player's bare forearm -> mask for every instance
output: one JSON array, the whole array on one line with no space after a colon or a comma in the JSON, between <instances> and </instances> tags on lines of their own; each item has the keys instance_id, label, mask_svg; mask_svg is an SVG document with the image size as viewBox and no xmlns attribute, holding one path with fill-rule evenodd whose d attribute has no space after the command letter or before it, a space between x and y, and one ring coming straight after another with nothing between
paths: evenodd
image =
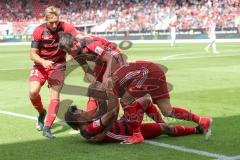
<instances>
[{"instance_id":1,"label":"player's bare forearm","mask_svg":"<svg viewBox=\"0 0 240 160\"><path fill-rule=\"evenodd\" d=\"M97 136L91 137L88 141L88 142L97 143L102 142L103 141L105 137L105 133L103 132L96 135Z\"/></svg>"},{"instance_id":2,"label":"player's bare forearm","mask_svg":"<svg viewBox=\"0 0 240 160\"><path fill-rule=\"evenodd\" d=\"M81 65L81 66L85 73L85 75L87 79L88 80L92 83L94 83L96 80L94 73L88 64L87 63L83 65Z\"/></svg>"},{"instance_id":3,"label":"player's bare forearm","mask_svg":"<svg viewBox=\"0 0 240 160\"><path fill-rule=\"evenodd\" d=\"M131 104L136 101L136 98L130 94L130 93L126 91L122 97L120 101L120 102L122 106L126 106Z\"/></svg>"},{"instance_id":4,"label":"player's bare forearm","mask_svg":"<svg viewBox=\"0 0 240 160\"><path fill-rule=\"evenodd\" d=\"M40 64L42 64L43 59L38 55L39 50L34 48L31 48L30 54L30 58L31 60Z\"/></svg>"},{"instance_id":5,"label":"player's bare forearm","mask_svg":"<svg viewBox=\"0 0 240 160\"><path fill-rule=\"evenodd\" d=\"M117 69L122 66L125 62L123 62L123 61L120 54L118 55L111 55L110 52L107 52L105 56L104 57L105 62L106 60L107 66L107 67L103 77L103 81L104 83L107 79L107 78L111 77L112 73Z\"/></svg>"},{"instance_id":6,"label":"player's bare forearm","mask_svg":"<svg viewBox=\"0 0 240 160\"><path fill-rule=\"evenodd\" d=\"M118 104L118 97L114 95L111 93L109 94L108 95L108 110L106 111L110 112L114 112L116 115L116 112Z\"/></svg>"},{"instance_id":7,"label":"player's bare forearm","mask_svg":"<svg viewBox=\"0 0 240 160\"><path fill-rule=\"evenodd\" d=\"M51 68L53 65L55 63L49 60L46 60L42 58L38 55L38 49L32 48L31 47L30 56L31 60L32 60L37 63L41 64L44 68Z\"/></svg>"}]
</instances>

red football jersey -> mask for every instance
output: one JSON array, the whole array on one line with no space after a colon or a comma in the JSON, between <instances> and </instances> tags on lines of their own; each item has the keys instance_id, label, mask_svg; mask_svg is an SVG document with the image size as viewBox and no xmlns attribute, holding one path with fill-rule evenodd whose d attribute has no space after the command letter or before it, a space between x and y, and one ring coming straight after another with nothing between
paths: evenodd
<instances>
[{"instance_id":1,"label":"red football jersey","mask_svg":"<svg viewBox=\"0 0 240 160\"><path fill-rule=\"evenodd\" d=\"M94 36L86 36L80 40L81 45L81 49L79 53L77 58L80 59L81 63L81 64L85 64L87 61L91 61L95 62L94 72L98 81L102 82L102 78L106 70L107 64L106 66L106 62L103 59L103 57L106 53L107 52L114 56L116 55L122 59L119 60L119 64L120 66L123 60L121 55L121 54L119 49L113 44L107 40L103 38Z\"/></svg>"},{"instance_id":2,"label":"red football jersey","mask_svg":"<svg viewBox=\"0 0 240 160\"><path fill-rule=\"evenodd\" d=\"M46 60L50 60L56 63L64 63L66 60L66 52L63 51L58 49L59 37L59 33L62 32L68 32L75 36L77 35L77 31L74 26L64 22L59 22L58 26L56 31L52 31L47 27L47 23L45 23L37 27L34 31L32 35L33 39L31 44L31 48L34 48L39 49L39 56L44 59ZM41 66L41 64L35 63L35 66Z\"/></svg>"},{"instance_id":3,"label":"red football jersey","mask_svg":"<svg viewBox=\"0 0 240 160\"><path fill-rule=\"evenodd\" d=\"M161 98L169 98L169 94L166 79L165 74L163 70L160 65L155 64L151 62L145 61L138 61L136 62L127 64L118 69L112 76L114 80L114 84L113 90L116 95L120 97L122 97L127 90L132 96L136 97L134 98L139 98L144 96L149 93L153 100L155 100Z\"/></svg>"}]
</instances>

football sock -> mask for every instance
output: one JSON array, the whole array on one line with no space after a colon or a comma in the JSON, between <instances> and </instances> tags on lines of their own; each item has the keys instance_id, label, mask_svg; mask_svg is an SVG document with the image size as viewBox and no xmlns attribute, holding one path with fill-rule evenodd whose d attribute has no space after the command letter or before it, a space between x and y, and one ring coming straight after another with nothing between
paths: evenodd
<instances>
[{"instance_id":1,"label":"football sock","mask_svg":"<svg viewBox=\"0 0 240 160\"><path fill-rule=\"evenodd\" d=\"M153 103L151 103L146 110L147 111L145 111L148 116L157 123L165 123L163 119L162 118L162 117L157 108Z\"/></svg>"},{"instance_id":2,"label":"football sock","mask_svg":"<svg viewBox=\"0 0 240 160\"><path fill-rule=\"evenodd\" d=\"M51 127L56 117L59 107L59 99L52 99L50 102L48 109L48 112L46 121L46 125L47 127Z\"/></svg>"},{"instance_id":3,"label":"football sock","mask_svg":"<svg viewBox=\"0 0 240 160\"><path fill-rule=\"evenodd\" d=\"M188 111L184 109L173 107L170 117L177 118L175 119L180 119L190 121L192 121L198 124L199 124L200 117L199 116Z\"/></svg>"},{"instance_id":4,"label":"football sock","mask_svg":"<svg viewBox=\"0 0 240 160\"><path fill-rule=\"evenodd\" d=\"M160 125L157 123L145 123L141 125L141 132L144 138L144 139L148 139L156 137L161 135L162 133L162 131Z\"/></svg>"},{"instance_id":5,"label":"football sock","mask_svg":"<svg viewBox=\"0 0 240 160\"><path fill-rule=\"evenodd\" d=\"M32 104L39 113L40 114L44 112L43 105L41 100L41 96L39 94L36 98L32 99L30 97L30 100Z\"/></svg>"},{"instance_id":6,"label":"football sock","mask_svg":"<svg viewBox=\"0 0 240 160\"><path fill-rule=\"evenodd\" d=\"M194 127L178 126L173 126L172 131L170 135L175 137L180 136L184 136L194 134L196 134L196 128Z\"/></svg>"},{"instance_id":7,"label":"football sock","mask_svg":"<svg viewBox=\"0 0 240 160\"><path fill-rule=\"evenodd\" d=\"M134 103L133 105L125 107L124 110L125 119L129 126L132 128L134 134L135 133L139 133L140 131L141 123L143 118L144 112L142 106L141 107L138 103Z\"/></svg>"},{"instance_id":8,"label":"football sock","mask_svg":"<svg viewBox=\"0 0 240 160\"><path fill-rule=\"evenodd\" d=\"M95 100L95 99L90 97L88 102L87 105L86 112L90 112L89 111L93 112L95 109L95 112L97 108L97 104Z\"/></svg>"}]
</instances>

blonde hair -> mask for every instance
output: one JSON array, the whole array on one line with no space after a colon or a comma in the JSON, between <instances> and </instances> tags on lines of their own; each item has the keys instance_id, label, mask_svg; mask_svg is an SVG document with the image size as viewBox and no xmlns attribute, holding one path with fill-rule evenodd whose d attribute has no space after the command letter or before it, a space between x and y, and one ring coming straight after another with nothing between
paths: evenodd
<instances>
[{"instance_id":1,"label":"blonde hair","mask_svg":"<svg viewBox=\"0 0 240 160\"><path fill-rule=\"evenodd\" d=\"M50 6L46 8L44 14L45 18L48 19L50 18L51 20L51 16L52 18L55 14L55 16L59 16L60 14L60 9L54 6Z\"/></svg>"}]
</instances>

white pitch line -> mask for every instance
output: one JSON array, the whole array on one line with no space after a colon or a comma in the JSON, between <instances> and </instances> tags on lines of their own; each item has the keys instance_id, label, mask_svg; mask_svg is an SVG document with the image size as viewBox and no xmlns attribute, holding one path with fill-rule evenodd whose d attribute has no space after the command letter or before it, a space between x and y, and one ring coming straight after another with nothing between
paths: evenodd
<instances>
[{"instance_id":1,"label":"white pitch line","mask_svg":"<svg viewBox=\"0 0 240 160\"><path fill-rule=\"evenodd\" d=\"M151 144L152 145L161 147L175 150L189 153L194 154L195 154L207 157L216 158L222 160L238 160L239 157L240 159L240 156L232 157L230 157L223 155L212 153L205 151L198 150L194 149L187 148L183 146L170 145L170 144L161 143L149 140L148 140L143 141L147 144ZM11 112L4 111L0 110L0 114L3 114L18 117L29 119L36 120L38 119L35 117L22 114ZM66 125L67 124L62 121L55 122L62 125Z\"/></svg>"},{"instance_id":2,"label":"white pitch line","mask_svg":"<svg viewBox=\"0 0 240 160\"><path fill-rule=\"evenodd\" d=\"M162 60L166 60L171 59L175 57L187 55L185 54L173 54L175 55L170 55L162 58Z\"/></svg>"},{"instance_id":3,"label":"white pitch line","mask_svg":"<svg viewBox=\"0 0 240 160\"><path fill-rule=\"evenodd\" d=\"M35 117L22 114L10 112L0 110L0 114L11 115L11 116L20 117L27 119L37 120L37 118Z\"/></svg>"},{"instance_id":4,"label":"white pitch line","mask_svg":"<svg viewBox=\"0 0 240 160\"><path fill-rule=\"evenodd\" d=\"M240 54L224 55L219 54L213 55L215 54L207 55L203 55L205 54L201 55L192 57L189 57L189 55L195 55L193 54L174 54L176 55L172 55L161 58L161 60L174 60L189 59L195 59L208 58L212 58L225 57L240 56Z\"/></svg>"},{"instance_id":5,"label":"white pitch line","mask_svg":"<svg viewBox=\"0 0 240 160\"><path fill-rule=\"evenodd\" d=\"M224 155L222 155L218 154L205 151L198 150L184 147L185 146L179 146L173 145L162 143L157 142L149 140L145 140L144 142L148 144L151 144L152 145L161 147L175 150L189 153L194 154L195 154L208 157L220 159L227 159L232 158Z\"/></svg>"},{"instance_id":6,"label":"white pitch line","mask_svg":"<svg viewBox=\"0 0 240 160\"><path fill-rule=\"evenodd\" d=\"M240 160L240 155L231 157L223 158L219 158L213 160Z\"/></svg>"},{"instance_id":7,"label":"white pitch line","mask_svg":"<svg viewBox=\"0 0 240 160\"><path fill-rule=\"evenodd\" d=\"M37 120L37 117L35 117L31 116L18 113L4 111L0 110L0 114L2 114L18 117L25 118L26 119ZM55 122L55 124L58 124L66 126L68 125L63 121L59 121Z\"/></svg>"}]
</instances>

